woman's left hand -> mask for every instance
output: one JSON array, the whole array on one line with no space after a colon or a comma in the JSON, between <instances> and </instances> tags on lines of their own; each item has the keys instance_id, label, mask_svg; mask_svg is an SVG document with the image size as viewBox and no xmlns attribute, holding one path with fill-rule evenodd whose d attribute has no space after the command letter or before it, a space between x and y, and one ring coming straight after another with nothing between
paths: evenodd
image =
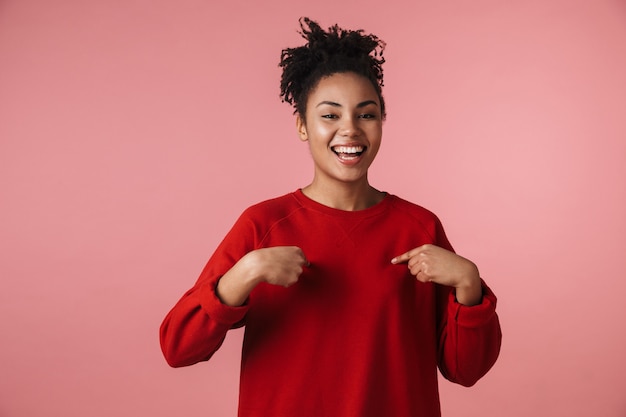
<instances>
[{"instance_id":1,"label":"woman's left hand","mask_svg":"<svg viewBox=\"0 0 626 417\"><path fill-rule=\"evenodd\" d=\"M459 303L470 306L480 304L482 300L482 285L477 266L471 261L443 248L431 244L427 244L411 250L392 259L393 264L407 263L410 272L421 282L431 282L456 288L456 298Z\"/></svg>"}]
</instances>

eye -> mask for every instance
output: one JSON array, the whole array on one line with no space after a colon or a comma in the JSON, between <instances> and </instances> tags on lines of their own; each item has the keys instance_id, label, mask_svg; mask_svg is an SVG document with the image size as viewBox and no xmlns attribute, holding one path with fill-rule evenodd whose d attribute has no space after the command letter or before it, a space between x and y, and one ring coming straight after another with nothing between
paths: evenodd
<instances>
[{"instance_id":1,"label":"eye","mask_svg":"<svg viewBox=\"0 0 626 417\"><path fill-rule=\"evenodd\" d=\"M325 114L321 116L322 118L329 119L336 119L337 117L337 115L333 114Z\"/></svg>"},{"instance_id":2,"label":"eye","mask_svg":"<svg viewBox=\"0 0 626 417\"><path fill-rule=\"evenodd\" d=\"M365 113L367 114L363 114L359 115L359 118L364 119L375 119L377 115L371 114Z\"/></svg>"}]
</instances>

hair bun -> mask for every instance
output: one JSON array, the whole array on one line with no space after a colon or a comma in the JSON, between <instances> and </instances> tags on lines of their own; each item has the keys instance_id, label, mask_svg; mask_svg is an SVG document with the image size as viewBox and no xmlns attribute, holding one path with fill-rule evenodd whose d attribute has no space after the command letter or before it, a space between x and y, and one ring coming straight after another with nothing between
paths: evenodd
<instances>
[{"instance_id":1,"label":"hair bun","mask_svg":"<svg viewBox=\"0 0 626 417\"><path fill-rule=\"evenodd\" d=\"M382 96L383 77L382 65L385 61L383 57L385 43L373 34L365 34L363 30L345 30L336 25L332 26L325 32L318 23L305 16L299 19L301 29L299 32L308 43L299 47L282 49L280 66L283 70L281 81L281 99L295 107L295 111L301 114L305 114L308 94L321 78L337 73L348 72L354 72L367 78L372 82L380 98L382 114L384 118L384 102Z\"/></svg>"}]
</instances>

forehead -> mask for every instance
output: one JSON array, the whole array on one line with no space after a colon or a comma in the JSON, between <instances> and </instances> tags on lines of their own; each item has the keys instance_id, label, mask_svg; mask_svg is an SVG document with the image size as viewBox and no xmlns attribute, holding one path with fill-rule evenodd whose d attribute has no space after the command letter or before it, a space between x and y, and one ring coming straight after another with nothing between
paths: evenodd
<instances>
[{"instance_id":1,"label":"forehead","mask_svg":"<svg viewBox=\"0 0 626 417\"><path fill-rule=\"evenodd\" d=\"M369 79L363 76L350 72L345 73L337 73L321 78L317 84L312 90L307 100L309 104L314 106L320 102L325 101L333 101L338 103L347 102L362 102L368 100L372 100L379 104L379 99L376 90Z\"/></svg>"}]
</instances>

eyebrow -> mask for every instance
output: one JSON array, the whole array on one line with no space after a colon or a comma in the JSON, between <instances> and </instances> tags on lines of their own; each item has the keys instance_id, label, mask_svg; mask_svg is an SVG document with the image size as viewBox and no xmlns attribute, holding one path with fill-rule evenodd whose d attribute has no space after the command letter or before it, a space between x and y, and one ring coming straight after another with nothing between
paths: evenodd
<instances>
[{"instance_id":1,"label":"eyebrow","mask_svg":"<svg viewBox=\"0 0 626 417\"><path fill-rule=\"evenodd\" d=\"M378 106L378 102L377 104L376 101L372 100L367 100L357 104L356 108L360 108L365 107L365 106L373 104L373 105ZM342 105L338 103L331 101L323 101L319 103L315 106L318 107L324 105L329 105L335 107L342 107Z\"/></svg>"}]
</instances>

